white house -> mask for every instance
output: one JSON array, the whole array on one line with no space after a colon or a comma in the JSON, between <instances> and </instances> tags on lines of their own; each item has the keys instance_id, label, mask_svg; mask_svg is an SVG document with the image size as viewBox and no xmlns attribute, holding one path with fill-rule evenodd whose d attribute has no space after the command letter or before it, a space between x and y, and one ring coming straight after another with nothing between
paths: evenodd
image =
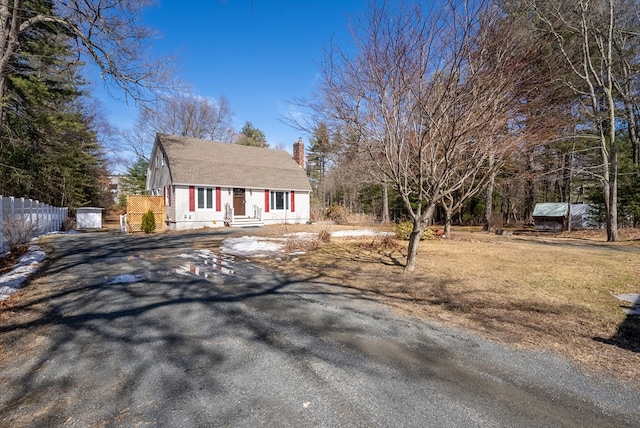
<instances>
[{"instance_id":1,"label":"white house","mask_svg":"<svg viewBox=\"0 0 640 428\"><path fill-rule=\"evenodd\" d=\"M247 225L255 226L279 223L307 223L310 218L310 197L311 187L304 169L304 151L301 139L294 144L294 158L284 151L237 145L169 135L157 134L152 151L147 176L147 190L152 195L163 195L165 200L165 219L168 230L181 230L212 227Z\"/></svg>"}]
</instances>

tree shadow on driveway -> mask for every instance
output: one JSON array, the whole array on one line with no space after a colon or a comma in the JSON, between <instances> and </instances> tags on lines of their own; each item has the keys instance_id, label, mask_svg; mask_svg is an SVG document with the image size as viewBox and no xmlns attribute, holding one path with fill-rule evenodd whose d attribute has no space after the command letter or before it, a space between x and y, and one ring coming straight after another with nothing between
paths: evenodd
<instances>
[{"instance_id":1,"label":"tree shadow on driveway","mask_svg":"<svg viewBox=\"0 0 640 428\"><path fill-rule=\"evenodd\" d=\"M282 391L273 391L270 385L255 385L256 379L263 380L276 361L286 368L294 358L297 371L312 370L311 366L300 366L302 360L376 375L363 360L350 358L332 348L347 337L366 334L363 327L345 322L338 311L326 311L325 304L317 306L318 312L309 311L309 301L329 292L295 287L314 278L295 281L238 260L233 274L207 280L188 272L179 275L176 270L189 255L194 241L210 238L211 234L143 235L95 234L56 236L50 243L51 259L22 298L11 307L15 315L0 326L0 342L3 348L3 396L0 400L0 422L13 426L99 425L105 421L112 425L164 421L168 425L205 425L214 420L235 424L253 417L242 397L255 397L254 389L264 389L264 397L300 388L295 379L282 379L283 373L272 373L270 382L281 382ZM358 294L342 293L339 298L360 299ZM130 276L133 282L114 281L118 276ZM254 407L265 407L264 403L253 403ZM167 274L148 275L149 271ZM311 391L318 386L307 384Z\"/></svg>"},{"instance_id":2,"label":"tree shadow on driveway","mask_svg":"<svg viewBox=\"0 0 640 428\"><path fill-rule=\"evenodd\" d=\"M471 424L468 414L503 414L512 415L512 425L530 425L546 414L550 425L562 425L558 415L572 408L571 419L611 427L611 420L585 405L577 406L561 393L548 402L531 393L533 388L521 388L490 365L480 362L477 356L454 355L445 342L462 342L464 353L473 348L472 339L394 315L366 293L340 286L339 277L329 284L315 276L294 279L236 259L232 274L209 278L176 270L194 251L194 241L226 235L206 232L154 235L85 234L54 237L50 243L51 260L11 309L16 313L0 326L2 393L0 397L0 424L7 426L125 426L146 425L183 426L272 426L276 425L323 426L416 425L417 421L441 425L443 420L458 426ZM458 407L473 408L474 412L452 412ZM454 405L444 400L444 394L455 397ZM131 278L131 282L113 280L121 276Z\"/></svg>"}]
</instances>

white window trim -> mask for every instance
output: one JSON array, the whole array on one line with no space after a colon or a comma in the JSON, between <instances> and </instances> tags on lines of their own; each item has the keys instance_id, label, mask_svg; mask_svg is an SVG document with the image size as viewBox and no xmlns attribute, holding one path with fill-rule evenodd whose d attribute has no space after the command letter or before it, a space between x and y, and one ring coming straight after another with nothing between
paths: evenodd
<instances>
[{"instance_id":1,"label":"white window trim","mask_svg":"<svg viewBox=\"0 0 640 428\"><path fill-rule=\"evenodd\" d=\"M275 211L290 211L290 191L270 191L270 210ZM282 194L284 199L283 202L283 208L277 208L277 198L278 194Z\"/></svg>"},{"instance_id":2,"label":"white window trim","mask_svg":"<svg viewBox=\"0 0 640 428\"><path fill-rule=\"evenodd\" d=\"M215 210L215 189L211 187L196 187L196 192L195 199L196 197L195 206L196 210L204 211L205 210ZM201 189L203 193L202 207L200 206L201 198L200 193Z\"/></svg>"}]
</instances>

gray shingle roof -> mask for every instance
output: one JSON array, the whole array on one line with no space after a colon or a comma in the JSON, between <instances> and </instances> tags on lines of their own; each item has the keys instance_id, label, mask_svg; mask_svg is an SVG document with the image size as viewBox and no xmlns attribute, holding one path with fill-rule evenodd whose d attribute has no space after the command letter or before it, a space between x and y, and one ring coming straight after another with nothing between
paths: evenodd
<instances>
[{"instance_id":1,"label":"gray shingle roof","mask_svg":"<svg viewBox=\"0 0 640 428\"><path fill-rule=\"evenodd\" d=\"M311 190L310 184L305 172L288 153L278 150L274 150L231 144L222 143L190 138L159 134L157 138L159 143L166 155L173 183L184 184L273 189Z\"/></svg>"}]
</instances>

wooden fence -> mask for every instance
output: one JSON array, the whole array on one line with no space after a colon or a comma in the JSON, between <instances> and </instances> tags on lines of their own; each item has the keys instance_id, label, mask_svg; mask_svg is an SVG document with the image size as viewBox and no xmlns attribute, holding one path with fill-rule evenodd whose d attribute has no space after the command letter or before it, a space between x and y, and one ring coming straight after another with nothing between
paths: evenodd
<instances>
[{"instance_id":1,"label":"wooden fence","mask_svg":"<svg viewBox=\"0 0 640 428\"><path fill-rule=\"evenodd\" d=\"M8 197L0 195L0 254L9 250L16 240L22 240L61 230L64 222L68 215L68 208L59 208L51 206L35 200L22 198Z\"/></svg>"},{"instance_id":2,"label":"wooden fence","mask_svg":"<svg viewBox=\"0 0 640 428\"><path fill-rule=\"evenodd\" d=\"M141 231L142 217L149 209L154 213L154 216L156 227L155 231L165 231L165 223L164 196L127 195L127 231L132 232L137 231Z\"/></svg>"}]
</instances>

